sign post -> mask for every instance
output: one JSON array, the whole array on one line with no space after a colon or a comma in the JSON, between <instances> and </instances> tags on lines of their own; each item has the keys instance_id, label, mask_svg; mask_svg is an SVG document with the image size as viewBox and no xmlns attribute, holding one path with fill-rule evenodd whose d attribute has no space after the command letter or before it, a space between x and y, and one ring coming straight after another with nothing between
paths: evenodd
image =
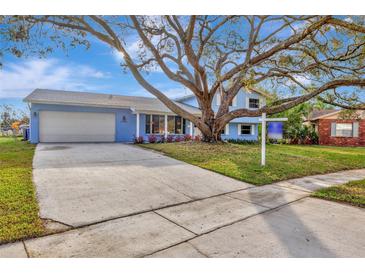
<instances>
[{"instance_id":1,"label":"sign post","mask_svg":"<svg viewBox=\"0 0 365 274\"><path fill-rule=\"evenodd\" d=\"M289 119L287 118L266 118L266 113L262 113L262 117L258 120L262 122L262 130L261 132L262 134L261 138L262 142L261 147L261 166L265 166L266 164L266 122L271 121L286 121Z\"/></svg>"}]
</instances>

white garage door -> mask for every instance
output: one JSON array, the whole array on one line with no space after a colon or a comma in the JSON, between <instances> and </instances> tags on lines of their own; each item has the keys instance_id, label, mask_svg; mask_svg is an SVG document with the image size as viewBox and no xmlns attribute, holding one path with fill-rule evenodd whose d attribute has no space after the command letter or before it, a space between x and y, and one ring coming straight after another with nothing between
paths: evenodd
<instances>
[{"instance_id":1,"label":"white garage door","mask_svg":"<svg viewBox=\"0 0 365 274\"><path fill-rule=\"evenodd\" d=\"M111 113L101 113L79 112L67 112L45 111L41 111L39 114L39 134L40 142L115 142L115 114Z\"/></svg>"}]
</instances>

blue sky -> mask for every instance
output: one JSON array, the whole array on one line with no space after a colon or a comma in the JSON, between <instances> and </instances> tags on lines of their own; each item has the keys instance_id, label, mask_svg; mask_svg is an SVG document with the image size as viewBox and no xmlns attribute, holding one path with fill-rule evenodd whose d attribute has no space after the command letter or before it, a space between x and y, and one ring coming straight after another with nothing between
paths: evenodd
<instances>
[{"instance_id":1,"label":"blue sky","mask_svg":"<svg viewBox=\"0 0 365 274\"><path fill-rule=\"evenodd\" d=\"M100 42L94 41L88 50L81 47L74 49L70 49L67 53L60 51L56 51L43 60L33 56L19 58L9 55L4 56L3 61L3 67L0 71L0 105L5 104L10 104L22 109L26 108L26 104L21 101L24 97L36 88L48 88L69 90L76 91L87 91L125 95L146 96L151 96L151 94L144 90L136 81L131 74L123 72L120 66L120 57L108 46ZM165 77L163 73L157 71L149 74L147 78L166 94L172 98L183 96L189 94L187 90L175 83ZM133 52L136 43L129 44L129 50Z\"/></svg>"},{"instance_id":2,"label":"blue sky","mask_svg":"<svg viewBox=\"0 0 365 274\"><path fill-rule=\"evenodd\" d=\"M62 89L64 90L98 92L124 95L147 96L152 96L144 88L139 85L130 73L127 73L120 67L121 57L107 45L91 37L91 48L87 50L82 47L71 49L66 53L60 50L57 50L43 59L32 56L17 58L11 55L5 55L2 61L3 67L0 71L0 105L5 104L11 104L18 108L26 109L26 104L21 101L27 95L36 88ZM190 94L184 87L170 80L160 71L153 71L146 78L169 97L174 98ZM138 44L136 36L132 36L128 38L127 51L133 56L138 50ZM275 29L275 23L270 23L263 26L261 35L267 35L267 32ZM291 30L284 30L277 35L286 37ZM294 24L294 28L304 28L304 22ZM304 82L308 80L298 75L297 80Z\"/></svg>"}]
</instances>

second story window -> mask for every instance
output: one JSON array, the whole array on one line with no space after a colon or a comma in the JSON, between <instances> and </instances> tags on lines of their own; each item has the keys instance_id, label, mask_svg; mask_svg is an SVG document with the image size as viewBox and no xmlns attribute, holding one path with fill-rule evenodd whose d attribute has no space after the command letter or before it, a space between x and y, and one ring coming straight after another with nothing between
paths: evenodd
<instances>
[{"instance_id":1,"label":"second story window","mask_svg":"<svg viewBox=\"0 0 365 274\"><path fill-rule=\"evenodd\" d=\"M250 98L249 101L249 108L258 109L259 107L259 99Z\"/></svg>"}]
</instances>

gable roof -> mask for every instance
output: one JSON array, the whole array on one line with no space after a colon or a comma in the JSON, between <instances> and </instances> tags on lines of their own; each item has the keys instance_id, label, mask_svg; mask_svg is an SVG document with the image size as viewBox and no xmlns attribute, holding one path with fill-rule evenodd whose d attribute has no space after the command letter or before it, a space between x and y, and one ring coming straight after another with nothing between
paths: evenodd
<instances>
[{"instance_id":1,"label":"gable roof","mask_svg":"<svg viewBox=\"0 0 365 274\"><path fill-rule=\"evenodd\" d=\"M145 112L168 113L174 113L169 109L160 101L156 98L133 96L116 95L108 94L85 92L66 91L62 90L40 89L36 89L23 100L23 101L34 103L51 104L66 105L87 106L117 108L125 108L130 109L136 112ZM200 115L201 113L200 109L180 103L175 100L177 105L195 115Z\"/></svg>"},{"instance_id":2,"label":"gable roof","mask_svg":"<svg viewBox=\"0 0 365 274\"><path fill-rule=\"evenodd\" d=\"M312 121L331 115L332 115L341 111L342 110L336 109L327 109L323 110L313 110L310 114L309 112L308 119L306 120Z\"/></svg>"},{"instance_id":3,"label":"gable roof","mask_svg":"<svg viewBox=\"0 0 365 274\"><path fill-rule=\"evenodd\" d=\"M252 88L248 88L249 90L249 92L253 92L258 94L262 96L268 98L269 98L273 97L265 92ZM186 95L175 99L176 102L181 102L187 99L189 99L195 97L195 95L193 94L189 94L191 95Z\"/></svg>"}]
</instances>

